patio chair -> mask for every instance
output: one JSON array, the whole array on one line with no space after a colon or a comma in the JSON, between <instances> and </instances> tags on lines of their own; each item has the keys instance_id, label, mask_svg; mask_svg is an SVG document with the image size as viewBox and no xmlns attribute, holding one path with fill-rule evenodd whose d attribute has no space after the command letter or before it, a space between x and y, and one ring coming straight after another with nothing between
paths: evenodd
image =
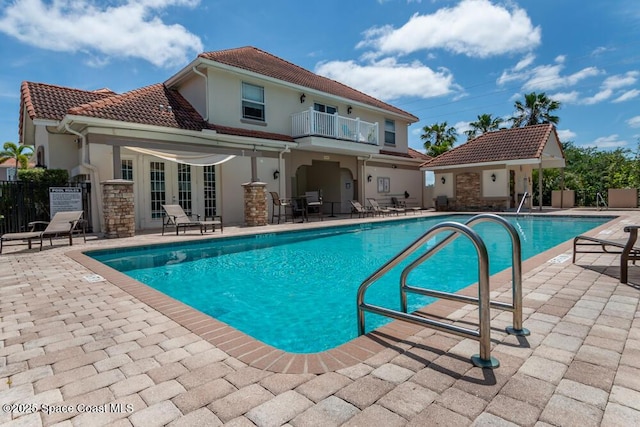
<instances>
[{"instance_id":1,"label":"patio chair","mask_svg":"<svg viewBox=\"0 0 640 427\"><path fill-rule=\"evenodd\" d=\"M310 215L315 215L319 216L321 221L323 221L323 203L318 191L306 191L305 194L305 201L307 220Z\"/></svg>"},{"instance_id":2,"label":"patio chair","mask_svg":"<svg viewBox=\"0 0 640 427\"><path fill-rule=\"evenodd\" d=\"M449 207L448 198L446 195L441 195L436 197L436 211L447 211Z\"/></svg>"},{"instance_id":3,"label":"patio chair","mask_svg":"<svg viewBox=\"0 0 640 427\"><path fill-rule=\"evenodd\" d=\"M352 219L354 213L357 213L359 218L363 218L369 215L373 215L373 211L368 209L367 209L361 205L359 201L355 200L350 200L350 203L352 207L351 213L351 217Z\"/></svg>"},{"instance_id":4,"label":"patio chair","mask_svg":"<svg viewBox=\"0 0 640 427\"><path fill-rule=\"evenodd\" d=\"M66 212L57 212L50 222L38 221L28 223L31 231L27 232L9 233L0 236L0 253L2 253L2 245L4 241L21 240L26 240L28 245L28 249L32 249L32 240L40 239L40 250L42 250L43 239L48 237L52 246L52 237L69 236L69 245L72 246L73 242L73 234L82 232L86 244L85 223L81 218L84 211L68 211ZM41 231L35 231L38 225L46 225L45 229Z\"/></svg>"},{"instance_id":5,"label":"patio chair","mask_svg":"<svg viewBox=\"0 0 640 427\"><path fill-rule=\"evenodd\" d=\"M628 283L628 264L630 260L635 264L637 260L640 260L640 246L636 245L639 226L633 225L624 227L624 231L629 233L628 239L612 240L608 240L584 235L580 235L574 238L573 245L573 263L575 263L577 253L601 253L620 254L620 282L624 284ZM579 250L579 246L591 247L591 250Z\"/></svg>"},{"instance_id":6,"label":"patio chair","mask_svg":"<svg viewBox=\"0 0 640 427\"><path fill-rule=\"evenodd\" d=\"M279 194L276 192L270 192L272 199L272 216L271 223L274 223L274 219L278 217L278 225L280 221L280 218L284 216L285 223L289 217L293 222L293 216L291 202L287 200L279 198Z\"/></svg>"},{"instance_id":7,"label":"patio chair","mask_svg":"<svg viewBox=\"0 0 640 427\"><path fill-rule=\"evenodd\" d=\"M372 209L374 213L374 215L387 215L391 213L391 209L381 207L378 202L374 199L372 198L368 198L367 200L371 206Z\"/></svg>"},{"instance_id":8,"label":"patio chair","mask_svg":"<svg viewBox=\"0 0 640 427\"><path fill-rule=\"evenodd\" d=\"M410 210L411 211L415 214L422 209L419 207L413 207L407 206L407 205L406 201L401 201L396 197L391 197L392 208L393 207L397 209L400 208L404 210L406 216L406 211Z\"/></svg>"},{"instance_id":9,"label":"patio chair","mask_svg":"<svg viewBox=\"0 0 640 427\"><path fill-rule=\"evenodd\" d=\"M300 222L307 220L306 213L306 209L304 203L305 203L304 198L299 197L295 197L291 199L291 203L292 219L294 221L298 218L300 218Z\"/></svg>"},{"instance_id":10,"label":"patio chair","mask_svg":"<svg viewBox=\"0 0 640 427\"><path fill-rule=\"evenodd\" d=\"M222 216L216 215L212 216L210 221L206 216L204 220L200 220L200 215L196 215L196 219L195 221L188 215L184 211L180 205L162 205L165 214L163 219L162 230L162 235L164 235L165 229L171 227L175 227L176 231L176 235L178 235L180 227L184 228L182 233L186 233L186 229L190 227L199 227L202 235L210 225L212 228L212 232L215 232L215 226L219 224L221 233L223 232Z\"/></svg>"}]
</instances>

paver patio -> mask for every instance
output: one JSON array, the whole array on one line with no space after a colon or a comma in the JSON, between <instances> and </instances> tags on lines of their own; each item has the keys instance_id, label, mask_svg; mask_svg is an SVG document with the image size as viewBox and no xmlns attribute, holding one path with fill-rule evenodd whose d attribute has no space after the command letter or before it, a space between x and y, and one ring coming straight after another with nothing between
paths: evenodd
<instances>
[{"instance_id":1,"label":"paver patio","mask_svg":"<svg viewBox=\"0 0 640 427\"><path fill-rule=\"evenodd\" d=\"M640 266L630 266L629 285L619 284L618 257L604 254L578 255L577 264L548 262L557 255L572 253L568 241L523 263L524 326L532 331L529 337L512 337L502 331L511 324L511 313L492 311L492 353L502 365L496 370L474 368L468 358L478 351L478 342L397 321L333 351L312 355L292 355L264 346L231 328L86 259L79 251L97 248L210 238L194 232L176 237L147 234L127 239L103 240L95 238L69 248L62 239L40 252L21 245L7 245L0 259L0 425L33 426L45 425L190 426L279 426L354 426L497 425L627 426L640 425ZM476 307L440 301L425 310L463 325L477 322ZM624 238L623 225L640 222L640 210L615 212L619 218L589 233L608 232L607 238ZM257 229L226 226L224 236L239 234L356 222L343 219L326 223L271 225ZM492 299L510 301L510 273L502 272L492 278ZM86 276L100 273L106 280L91 283ZM583 215L603 213L575 210L567 213Z\"/></svg>"}]
</instances>

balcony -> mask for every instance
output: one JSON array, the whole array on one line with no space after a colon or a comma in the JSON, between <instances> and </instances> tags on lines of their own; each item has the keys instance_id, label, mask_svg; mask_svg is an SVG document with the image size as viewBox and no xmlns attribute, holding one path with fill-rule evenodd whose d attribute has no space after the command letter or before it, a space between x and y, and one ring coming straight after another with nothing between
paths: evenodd
<instances>
[{"instance_id":1,"label":"balcony","mask_svg":"<svg viewBox=\"0 0 640 427\"><path fill-rule=\"evenodd\" d=\"M369 151L374 147L377 149L379 141L378 123L371 123L356 119L340 116L337 113L333 114L322 113L311 108L308 110L293 114L292 119L292 136L297 139L300 138L310 137L310 145L320 145L316 140L322 138L327 138L335 140L346 141L357 144L359 147L351 147L357 151Z\"/></svg>"}]
</instances>

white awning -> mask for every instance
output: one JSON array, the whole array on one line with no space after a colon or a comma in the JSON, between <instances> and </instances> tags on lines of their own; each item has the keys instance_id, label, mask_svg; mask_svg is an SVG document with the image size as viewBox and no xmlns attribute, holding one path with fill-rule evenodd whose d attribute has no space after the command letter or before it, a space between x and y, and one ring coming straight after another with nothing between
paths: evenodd
<instances>
[{"instance_id":1,"label":"white awning","mask_svg":"<svg viewBox=\"0 0 640 427\"><path fill-rule=\"evenodd\" d=\"M235 155L189 152L181 152L170 150L152 150L143 148L126 146L126 148L132 151L161 158L165 160L171 161L179 163L200 166L208 166L220 164L232 159Z\"/></svg>"}]
</instances>

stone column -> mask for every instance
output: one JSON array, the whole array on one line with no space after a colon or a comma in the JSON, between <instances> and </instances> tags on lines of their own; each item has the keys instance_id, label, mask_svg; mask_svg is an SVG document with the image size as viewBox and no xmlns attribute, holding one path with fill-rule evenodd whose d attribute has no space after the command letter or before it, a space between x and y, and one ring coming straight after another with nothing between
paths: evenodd
<instances>
[{"instance_id":1,"label":"stone column","mask_svg":"<svg viewBox=\"0 0 640 427\"><path fill-rule=\"evenodd\" d=\"M266 191L266 183L262 182L252 182L243 184L242 185L244 189L244 215L245 225L250 226L263 226L268 224L268 209Z\"/></svg>"},{"instance_id":2,"label":"stone column","mask_svg":"<svg viewBox=\"0 0 640 427\"><path fill-rule=\"evenodd\" d=\"M134 203L133 182L128 180L114 179L101 182L103 197L103 209L105 232L105 238L114 238L133 237L135 234L135 226Z\"/></svg>"}]
</instances>

